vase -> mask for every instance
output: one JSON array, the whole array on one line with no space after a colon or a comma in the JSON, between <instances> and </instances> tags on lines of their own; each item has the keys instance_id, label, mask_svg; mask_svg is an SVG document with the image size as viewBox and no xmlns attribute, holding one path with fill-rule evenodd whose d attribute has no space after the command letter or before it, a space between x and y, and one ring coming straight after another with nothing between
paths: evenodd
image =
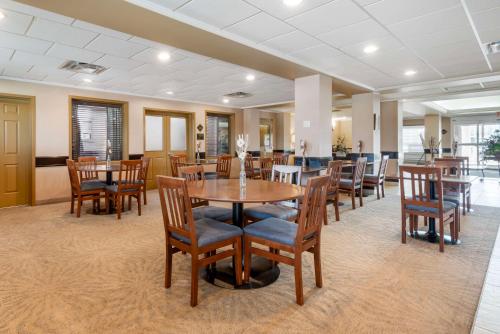
<instances>
[{"instance_id":1,"label":"vase","mask_svg":"<svg viewBox=\"0 0 500 334\"><path fill-rule=\"evenodd\" d=\"M106 167L109 168L111 167L111 159L109 154L107 157L106 163Z\"/></svg>"},{"instance_id":2,"label":"vase","mask_svg":"<svg viewBox=\"0 0 500 334\"><path fill-rule=\"evenodd\" d=\"M240 158L240 179L239 186L240 184L240 189L242 189L246 188L246 179L245 164L244 160L241 160Z\"/></svg>"}]
</instances>

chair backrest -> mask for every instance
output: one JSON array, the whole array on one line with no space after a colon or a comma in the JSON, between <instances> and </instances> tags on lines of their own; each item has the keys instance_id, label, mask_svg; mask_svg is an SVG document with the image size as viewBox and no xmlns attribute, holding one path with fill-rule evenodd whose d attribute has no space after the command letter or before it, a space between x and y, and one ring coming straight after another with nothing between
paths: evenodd
<instances>
[{"instance_id":1,"label":"chair backrest","mask_svg":"<svg viewBox=\"0 0 500 334\"><path fill-rule=\"evenodd\" d=\"M66 162L68 169L69 176L71 188L73 194L77 194L81 191L79 178L78 175L76 167L75 161L67 158Z\"/></svg>"},{"instance_id":2,"label":"chair backrest","mask_svg":"<svg viewBox=\"0 0 500 334\"><path fill-rule=\"evenodd\" d=\"M98 174L96 170L97 163L97 159L96 157L92 157L86 156L88 157L79 157L78 159L78 163L80 178L81 181L95 180L98 179Z\"/></svg>"},{"instance_id":3,"label":"chair backrest","mask_svg":"<svg viewBox=\"0 0 500 334\"><path fill-rule=\"evenodd\" d=\"M273 159L269 157L261 157L259 161L260 167L260 171L261 179L264 180L271 180L272 171L273 165Z\"/></svg>"},{"instance_id":4,"label":"chair backrest","mask_svg":"<svg viewBox=\"0 0 500 334\"><path fill-rule=\"evenodd\" d=\"M142 156L141 158L142 164L141 172L139 176L139 179L143 181L145 185L145 183L147 179L148 169L149 171L149 166L151 158Z\"/></svg>"},{"instance_id":5,"label":"chair backrest","mask_svg":"<svg viewBox=\"0 0 500 334\"><path fill-rule=\"evenodd\" d=\"M255 174L253 163L253 158L251 154L247 153L244 163L245 171L247 177L252 178Z\"/></svg>"},{"instance_id":6,"label":"chair backrest","mask_svg":"<svg viewBox=\"0 0 500 334\"><path fill-rule=\"evenodd\" d=\"M288 165L288 161L289 155L284 153L279 153L275 152L277 153L273 153L273 164L278 165Z\"/></svg>"},{"instance_id":7,"label":"chair backrest","mask_svg":"<svg viewBox=\"0 0 500 334\"><path fill-rule=\"evenodd\" d=\"M314 236L319 236L323 224L324 214L324 210L326 210L326 201L327 191L330 184L330 179L328 175L320 176L308 178L306 189L298 222L298 226L296 240L297 245Z\"/></svg>"},{"instance_id":8,"label":"chair backrest","mask_svg":"<svg viewBox=\"0 0 500 334\"><path fill-rule=\"evenodd\" d=\"M301 166L281 165L273 165L272 168L271 180L274 181L299 185L301 184L301 178L302 168Z\"/></svg>"},{"instance_id":9,"label":"chair backrest","mask_svg":"<svg viewBox=\"0 0 500 334\"><path fill-rule=\"evenodd\" d=\"M118 191L136 190L140 190L141 184L137 181L141 180L140 177L142 173L142 167L143 163L142 160L122 160L120 163L120 167L118 183Z\"/></svg>"},{"instance_id":10,"label":"chair backrest","mask_svg":"<svg viewBox=\"0 0 500 334\"><path fill-rule=\"evenodd\" d=\"M388 155L384 155L381 160L378 175L378 179L382 181L383 179L384 181L389 158L389 156Z\"/></svg>"},{"instance_id":11,"label":"chair backrest","mask_svg":"<svg viewBox=\"0 0 500 334\"><path fill-rule=\"evenodd\" d=\"M328 164L327 171L327 175L329 175L330 181L330 183L328 191L329 193L334 192L336 192L339 186L340 181L341 177L343 164L342 160L331 160Z\"/></svg>"},{"instance_id":12,"label":"chair backrest","mask_svg":"<svg viewBox=\"0 0 500 334\"><path fill-rule=\"evenodd\" d=\"M355 169L354 168L353 182L355 185L360 184L363 182L364 175L367 163L367 158L365 157L359 157L356 162Z\"/></svg>"},{"instance_id":13,"label":"chair backrest","mask_svg":"<svg viewBox=\"0 0 500 334\"><path fill-rule=\"evenodd\" d=\"M196 230L192 214L191 200L190 200L187 189L187 180L180 178L176 178L164 176L157 176L156 179L162 211L165 232L167 240L170 238L172 233L175 233L189 239L192 247L196 248L197 246Z\"/></svg>"},{"instance_id":14,"label":"chair backrest","mask_svg":"<svg viewBox=\"0 0 500 334\"><path fill-rule=\"evenodd\" d=\"M438 210L440 215L443 211L443 205L442 201L443 195L443 188L441 178L442 178L441 169L436 167L412 166L399 166L400 180L401 206L403 211L408 210L407 206L410 205L420 207L422 211L427 211L422 209L429 208ZM431 190L431 182L435 182L434 191L434 198L432 197ZM408 187L410 188L408 192Z\"/></svg>"},{"instance_id":15,"label":"chair backrest","mask_svg":"<svg viewBox=\"0 0 500 334\"><path fill-rule=\"evenodd\" d=\"M230 176L231 167L232 157L231 155L219 155L217 158L216 172L218 178L229 178Z\"/></svg>"},{"instance_id":16,"label":"chair backrest","mask_svg":"<svg viewBox=\"0 0 500 334\"><path fill-rule=\"evenodd\" d=\"M448 156L444 156L440 158L436 158L435 160L444 160L442 159L449 160L457 160L461 162L461 166L462 172L463 174L467 173L468 176L469 174L469 157L465 156L454 156L456 157Z\"/></svg>"},{"instance_id":17,"label":"chair backrest","mask_svg":"<svg viewBox=\"0 0 500 334\"><path fill-rule=\"evenodd\" d=\"M435 158L434 162L436 167L440 168L442 172L442 175L451 176L458 176L463 175L464 170L462 169L463 163L464 162L460 159L448 158Z\"/></svg>"},{"instance_id":18,"label":"chair backrest","mask_svg":"<svg viewBox=\"0 0 500 334\"><path fill-rule=\"evenodd\" d=\"M191 166L187 166L179 168L180 177L181 177L189 181L205 180L205 176L204 167L201 165L195 165Z\"/></svg>"},{"instance_id":19,"label":"chair backrest","mask_svg":"<svg viewBox=\"0 0 500 334\"><path fill-rule=\"evenodd\" d=\"M170 165L173 178L174 177L178 177L179 175L178 169L181 167L186 166L186 155L184 154L177 155L171 154L169 154Z\"/></svg>"}]
</instances>

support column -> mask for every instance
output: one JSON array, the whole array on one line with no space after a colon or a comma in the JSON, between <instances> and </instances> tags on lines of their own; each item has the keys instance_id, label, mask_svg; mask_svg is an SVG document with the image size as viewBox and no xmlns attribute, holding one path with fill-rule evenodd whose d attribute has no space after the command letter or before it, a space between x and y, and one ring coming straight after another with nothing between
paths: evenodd
<instances>
[{"instance_id":1,"label":"support column","mask_svg":"<svg viewBox=\"0 0 500 334\"><path fill-rule=\"evenodd\" d=\"M441 144L441 152L444 154L451 154L453 140L451 139L453 138L452 133L452 125L451 118L449 117L442 117L441 120L441 128L442 133Z\"/></svg>"},{"instance_id":2,"label":"support column","mask_svg":"<svg viewBox=\"0 0 500 334\"><path fill-rule=\"evenodd\" d=\"M355 158L361 154L362 155L367 157L369 161L373 161L380 155L380 95L375 93L367 93L363 94L353 95L352 100L352 145L353 157ZM361 152L359 149L359 143L361 143Z\"/></svg>"},{"instance_id":3,"label":"support column","mask_svg":"<svg viewBox=\"0 0 500 334\"><path fill-rule=\"evenodd\" d=\"M243 130L244 134L248 134L249 142L247 151L254 156L260 156L260 131L259 133L260 125L260 110L252 109L243 109Z\"/></svg>"},{"instance_id":4,"label":"support column","mask_svg":"<svg viewBox=\"0 0 500 334\"><path fill-rule=\"evenodd\" d=\"M296 163L301 163L303 159L299 141L304 140L307 148L305 153L307 165L317 165L321 164L325 165L332 157L331 134L332 94L332 78L322 75L314 75L306 77L295 79L295 145Z\"/></svg>"},{"instance_id":5,"label":"support column","mask_svg":"<svg viewBox=\"0 0 500 334\"><path fill-rule=\"evenodd\" d=\"M425 137L425 143L426 161L430 161L430 152L428 148L429 142L432 136L438 143L441 139L441 131L442 127L441 120L441 115L437 114L438 115L424 115Z\"/></svg>"},{"instance_id":6,"label":"support column","mask_svg":"<svg viewBox=\"0 0 500 334\"><path fill-rule=\"evenodd\" d=\"M389 161L386 172L387 179L397 179L398 175L398 167L403 158L402 145L403 113L402 105L401 102L395 101L381 103L380 121L381 143L381 155L389 155Z\"/></svg>"}]
</instances>

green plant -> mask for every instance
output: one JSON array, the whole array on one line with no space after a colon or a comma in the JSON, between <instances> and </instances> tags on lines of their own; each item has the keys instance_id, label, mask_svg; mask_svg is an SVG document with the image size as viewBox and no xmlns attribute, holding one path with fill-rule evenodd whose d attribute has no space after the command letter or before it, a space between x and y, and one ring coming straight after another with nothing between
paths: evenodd
<instances>
[{"instance_id":1,"label":"green plant","mask_svg":"<svg viewBox=\"0 0 500 334\"><path fill-rule=\"evenodd\" d=\"M333 145L333 151L341 153L347 153L347 148L345 144L345 137L343 136L338 138L337 137L337 141L336 145Z\"/></svg>"},{"instance_id":2,"label":"green plant","mask_svg":"<svg viewBox=\"0 0 500 334\"><path fill-rule=\"evenodd\" d=\"M485 155L496 156L500 155L500 130L495 130L495 131L489 138L485 139L484 144L485 144L484 153Z\"/></svg>"}]
</instances>

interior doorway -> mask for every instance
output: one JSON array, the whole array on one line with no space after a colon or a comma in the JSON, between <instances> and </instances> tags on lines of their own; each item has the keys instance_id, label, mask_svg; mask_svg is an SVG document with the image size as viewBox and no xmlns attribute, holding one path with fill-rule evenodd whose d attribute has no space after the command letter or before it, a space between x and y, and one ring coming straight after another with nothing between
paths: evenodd
<instances>
[{"instance_id":1,"label":"interior doorway","mask_svg":"<svg viewBox=\"0 0 500 334\"><path fill-rule=\"evenodd\" d=\"M146 109L144 117L144 156L151 158L147 181L147 189L157 188L155 178L158 175L171 175L170 165L168 158L168 154L186 154L188 158L192 158L194 150L193 126L194 118L193 114L152 109Z\"/></svg>"},{"instance_id":2,"label":"interior doorway","mask_svg":"<svg viewBox=\"0 0 500 334\"><path fill-rule=\"evenodd\" d=\"M33 204L34 184L33 178L34 174L33 134L34 128L34 98L0 95L0 208L14 206Z\"/></svg>"},{"instance_id":3,"label":"interior doorway","mask_svg":"<svg viewBox=\"0 0 500 334\"><path fill-rule=\"evenodd\" d=\"M259 126L260 134L260 151L262 156L265 156L267 154L272 154L273 150L273 128L274 130L273 123L274 123L272 119L261 118Z\"/></svg>"}]
</instances>

